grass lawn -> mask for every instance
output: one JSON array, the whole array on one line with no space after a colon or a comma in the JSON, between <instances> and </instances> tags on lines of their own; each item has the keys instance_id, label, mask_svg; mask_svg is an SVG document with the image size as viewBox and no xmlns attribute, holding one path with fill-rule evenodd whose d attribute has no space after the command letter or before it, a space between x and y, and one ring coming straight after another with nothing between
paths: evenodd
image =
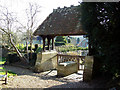
<instances>
[{"instance_id":1,"label":"grass lawn","mask_svg":"<svg viewBox=\"0 0 120 90\"><path fill-rule=\"evenodd\" d=\"M5 68L1 65L5 63L6 59L4 58L0 58L0 75L5 75L6 72L5 71L1 71L1 70L5 70ZM16 76L17 74L9 70L10 71L6 71L8 72L8 77L11 76Z\"/></svg>"}]
</instances>

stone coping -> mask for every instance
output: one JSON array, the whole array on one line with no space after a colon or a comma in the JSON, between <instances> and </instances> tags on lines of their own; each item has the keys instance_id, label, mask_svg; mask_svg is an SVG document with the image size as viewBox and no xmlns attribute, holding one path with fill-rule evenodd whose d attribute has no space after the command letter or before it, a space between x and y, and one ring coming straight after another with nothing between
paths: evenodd
<instances>
[{"instance_id":1,"label":"stone coping","mask_svg":"<svg viewBox=\"0 0 120 90\"><path fill-rule=\"evenodd\" d=\"M47 54L52 53L56 53L58 51L50 50L52 51L47 51L41 53L43 54Z\"/></svg>"},{"instance_id":2,"label":"stone coping","mask_svg":"<svg viewBox=\"0 0 120 90\"><path fill-rule=\"evenodd\" d=\"M71 65L77 63L73 61L66 61L68 62L59 63L60 66L66 66Z\"/></svg>"}]
</instances>

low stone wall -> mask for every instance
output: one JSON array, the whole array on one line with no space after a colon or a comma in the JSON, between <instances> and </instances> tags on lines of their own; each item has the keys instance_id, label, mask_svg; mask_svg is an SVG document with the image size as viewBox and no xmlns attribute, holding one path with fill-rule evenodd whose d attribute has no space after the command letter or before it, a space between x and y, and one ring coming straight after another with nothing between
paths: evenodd
<instances>
[{"instance_id":1,"label":"low stone wall","mask_svg":"<svg viewBox=\"0 0 120 90\"><path fill-rule=\"evenodd\" d=\"M10 52L7 56L6 60L7 64L9 64L21 61L19 57L18 58L17 54L13 53L15 54L10 54Z\"/></svg>"},{"instance_id":2,"label":"low stone wall","mask_svg":"<svg viewBox=\"0 0 120 90\"><path fill-rule=\"evenodd\" d=\"M66 65L58 65L57 68L57 75L60 76L65 76L75 73L77 73L78 69L78 65L75 61L74 63L69 63ZM65 61L64 63L66 63Z\"/></svg>"},{"instance_id":3,"label":"low stone wall","mask_svg":"<svg viewBox=\"0 0 120 90\"><path fill-rule=\"evenodd\" d=\"M40 72L45 71L52 69L56 69L57 65L57 52L55 51L49 51L47 52L38 53L37 55L37 58L34 71L36 72Z\"/></svg>"},{"instance_id":4,"label":"low stone wall","mask_svg":"<svg viewBox=\"0 0 120 90\"><path fill-rule=\"evenodd\" d=\"M3 49L1 51L2 55L1 53L2 57L7 57L7 56L9 52L7 49L3 48L0 49Z\"/></svg>"},{"instance_id":5,"label":"low stone wall","mask_svg":"<svg viewBox=\"0 0 120 90\"><path fill-rule=\"evenodd\" d=\"M90 81L92 79L92 75L93 65L93 56L86 56L85 59L84 69L83 76L83 81Z\"/></svg>"}]
</instances>

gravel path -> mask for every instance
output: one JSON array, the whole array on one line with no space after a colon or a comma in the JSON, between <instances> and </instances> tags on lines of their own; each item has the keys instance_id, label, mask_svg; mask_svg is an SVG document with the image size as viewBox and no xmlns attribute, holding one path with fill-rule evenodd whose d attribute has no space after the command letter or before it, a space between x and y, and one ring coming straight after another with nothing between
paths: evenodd
<instances>
[{"instance_id":1,"label":"gravel path","mask_svg":"<svg viewBox=\"0 0 120 90\"><path fill-rule=\"evenodd\" d=\"M2 85L2 87L13 88L93 88L94 86L84 82L82 82L82 71L80 71L77 73L75 73L65 77L56 77L57 73L57 71L55 70L48 71L40 73L34 73L30 70L18 67L10 66L5 66L7 70L10 70L18 74L16 75L18 76L10 77L8 81L8 85Z\"/></svg>"}]
</instances>

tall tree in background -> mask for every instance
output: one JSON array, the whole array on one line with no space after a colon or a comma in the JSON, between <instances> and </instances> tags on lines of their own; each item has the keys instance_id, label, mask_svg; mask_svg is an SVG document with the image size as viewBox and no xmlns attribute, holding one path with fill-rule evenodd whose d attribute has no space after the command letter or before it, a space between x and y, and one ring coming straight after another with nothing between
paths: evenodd
<instances>
[{"instance_id":1,"label":"tall tree in background","mask_svg":"<svg viewBox=\"0 0 120 90\"><path fill-rule=\"evenodd\" d=\"M113 75L120 74L120 59L119 61L120 52L119 54L120 48L119 50L120 44L120 40L118 39L120 31L119 25L120 21L120 2L115 2L97 3L90 3L85 2L81 3L79 11L80 12L80 16L82 25L82 27L88 34L89 39L93 53L92 51L92 55L96 56L100 56L100 59L96 59L100 62L98 63L102 62L102 66L101 67L105 73L106 72L111 73ZM104 58L101 58L102 57Z\"/></svg>"}]
</instances>

